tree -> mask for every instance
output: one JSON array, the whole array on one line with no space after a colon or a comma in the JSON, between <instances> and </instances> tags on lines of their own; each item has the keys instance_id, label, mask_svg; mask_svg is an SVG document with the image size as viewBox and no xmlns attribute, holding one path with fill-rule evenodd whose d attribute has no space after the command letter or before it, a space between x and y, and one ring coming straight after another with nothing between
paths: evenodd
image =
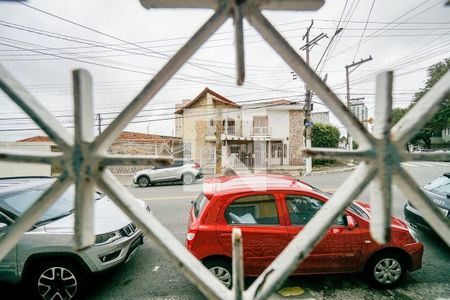
<instances>
[{"instance_id":1,"label":"tree","mask_svg":"<svg viewBox=\"0 0 450 300\"><path fill-rule=\"evenodd\" d=\"M312 147L336 148L338 147L340 134L339 129L336 127L331 125L319 123L315 123L312 129ZM312 161L316 165L324 165L331 164L335 162L335 160L326 160L316 159Z\"/></svg>"},{"instance_id":2,"label":"tree","mask_svg":"<svg viewBox=\"0 0 450 300\"><path fill-rule=\"evenodd\" d=\"M392 119L393 123L391 124L395 125L408 111L409 109L408 107L406 108L394 108L392 111Z\"/></svg>"},{"instance_id":3,"label":"tree","mask_svg":"<svg viewBox=\"0 0 450 300\"><path fill-rule=\"evenodd\" d=\"M448 96L441 104L439 110L432 119L427 122L416 134L411 141L413 143L419 143L423 141L427 148L431 148L431 137L436 136L440 136L443 130L449 126L450 126L450 101ZM430 66L427 70L428 77L425 83L425 87L416 92L412 103L411 107L420 100L423 95L450 69L450 58Z\"/></svg>"}]
</instances>

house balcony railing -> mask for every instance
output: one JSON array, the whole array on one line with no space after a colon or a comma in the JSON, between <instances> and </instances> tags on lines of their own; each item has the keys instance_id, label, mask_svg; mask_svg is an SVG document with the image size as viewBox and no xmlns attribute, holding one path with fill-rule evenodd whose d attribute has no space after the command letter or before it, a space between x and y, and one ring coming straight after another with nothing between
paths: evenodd
<instances>
[{"instance_id":1,"label":"house balcony railing","mask_svg":"<svg viewBox=\"0 0 450 300\"><path fill-rule=\"evenodd\" d=\"M252 136L270 136L271 134L271 127L253 127L252 130Z\"/></svg>"},{"instance_id":2,"label":"house balcony railing","mask_svg":"<svg viewBox=\"0 0 450 300\"><path fill-rule=\"evenodd\" d=\"M223 133L227 135L239 136L241 134L239 129L240 128L233 125L233 126L228 125L223 128ZM215 136L216 129L215 126L208 126L207 129L207 135L208 137Z\"/></svg>"}]
</instances>

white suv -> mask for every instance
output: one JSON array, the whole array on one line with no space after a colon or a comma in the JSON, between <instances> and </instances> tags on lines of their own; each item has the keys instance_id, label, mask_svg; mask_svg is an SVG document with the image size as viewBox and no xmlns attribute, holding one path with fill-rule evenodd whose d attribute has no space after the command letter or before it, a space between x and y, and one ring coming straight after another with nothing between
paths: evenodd
<instances>
[{"instance_id":1,"label":"white suv","mask_svg":"<svg viewBox=\"0 0 450 300\"><path fill-rule=\"evenodd\" d=\"M194 161L179 159L175 159L171 165L162 167L154 167L150 169L146 169L135 173L133 179L134 184L136 184L142 187L146 187L151 185L155 183L164 182L168 182L181 181L187 185L192 184L198 179L203 177L199 164L192 162Z\"/></svg>"},{"instance_id":2,"label":"white suv","mask_svg":"<svg viewBox=\"0 0 450 300\"><path fill-rule=\"evenodd\" d=\"M97 193L95 204L95 219L94 228L96 236L95 245L79 251L74 248L73 240L74 230L74 204L75 190L73 185L58 199L32 228L24 234L21 240L0 262L0 281L15 283L22 282L27 286L32 298L47 299L65 299L80 298L86 286L89 274L105 270L126 262L132 258L139 246L143 244L144 238L143 234L113 202L101 193ZM28 177L26 178L10 178L0 179L0 239L17 220L54 182L54 178ZM136 199L145 208L143 200Z\"/></svg>"}]
</instances>

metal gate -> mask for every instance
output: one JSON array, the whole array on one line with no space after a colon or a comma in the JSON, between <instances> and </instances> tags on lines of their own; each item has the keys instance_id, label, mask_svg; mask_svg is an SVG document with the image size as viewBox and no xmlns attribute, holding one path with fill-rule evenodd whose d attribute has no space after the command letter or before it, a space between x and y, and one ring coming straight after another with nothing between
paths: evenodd
<instances>
[{"instance_id":1,"label":"metal gate","mask_svg":"<svg viewBox=\"0 0 450 300\"><path fill-rule=\"evenodd\" d=\"M372 188L371 201L372 210L371 231L373 238L381 244L389 240L391 207L391 184L393 179L408 198L446 243L450 246L450 224L399 164L405 160L437 160L450 159L450 153L404 153L403 147L415 131L426 123L438 109L440 102L450 94L450 71L392 128L392 72L381 73L377 76L375 129L373 135L369 134L348 110L343 103L305 62L262 14L260 10L315 10L322 6L323 0L296 1L288 0L204 0L200 1L178 0L140 0L145 8L211 8L216 11L209 19L167 63L119 115L103 133L94 139L92 119L92 84L90 75L84 70L73 71L75 114L75 135L73 136L29 93L4 68L0 66L0 87L18 105L61 147L62 153L37 153L0 150L0 159L6 161L41 163L62 166L64 170L60 177L20 219L10 229L0 242L0 258L5 257L22 236L72 183L76 184L75 231L75 243L80 250L94 243L93 224L93 191L95 183L171 258L177 268L198 287L208 299L267 299L309 254L336 218L357 195L370 183ZM233 234L233 290L228 290L152 215L141 209L131 194L106 167L110 165L138 165L168 163L167 159L144 156L111 155L106 153L107 146L113 142L124 128L193 54L228 18L234 18L237 71L237 84L244 83L244 54L243 17L247 20L341 121L360 146L357 151L345 151L329 149L306 149L304 154L325 158L358 158L362 161L357 168L325 205L285 249L248 289L244 291L242 259L242 243L238 229Z\"/></svg>"}]
</instances>

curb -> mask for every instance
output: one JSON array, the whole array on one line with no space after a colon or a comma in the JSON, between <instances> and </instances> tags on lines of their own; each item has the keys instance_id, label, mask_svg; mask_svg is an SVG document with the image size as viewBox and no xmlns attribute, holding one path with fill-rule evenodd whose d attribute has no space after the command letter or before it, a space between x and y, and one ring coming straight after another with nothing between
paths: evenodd
<instances>
[{"instance_id":1,"label":"curb","mask_svg":"<svg viewBox=\"0 0 450 300\"><path fill-rule=\"evenodd\" d=\"M305 174L301 176L313 176L317 175L330 174L341 173L351 171L357 168L356 167L356 166L352 167L349 167L345 168L335 169L320 171L314 171L310 174Z\"/></svg>"}]
</instances>

